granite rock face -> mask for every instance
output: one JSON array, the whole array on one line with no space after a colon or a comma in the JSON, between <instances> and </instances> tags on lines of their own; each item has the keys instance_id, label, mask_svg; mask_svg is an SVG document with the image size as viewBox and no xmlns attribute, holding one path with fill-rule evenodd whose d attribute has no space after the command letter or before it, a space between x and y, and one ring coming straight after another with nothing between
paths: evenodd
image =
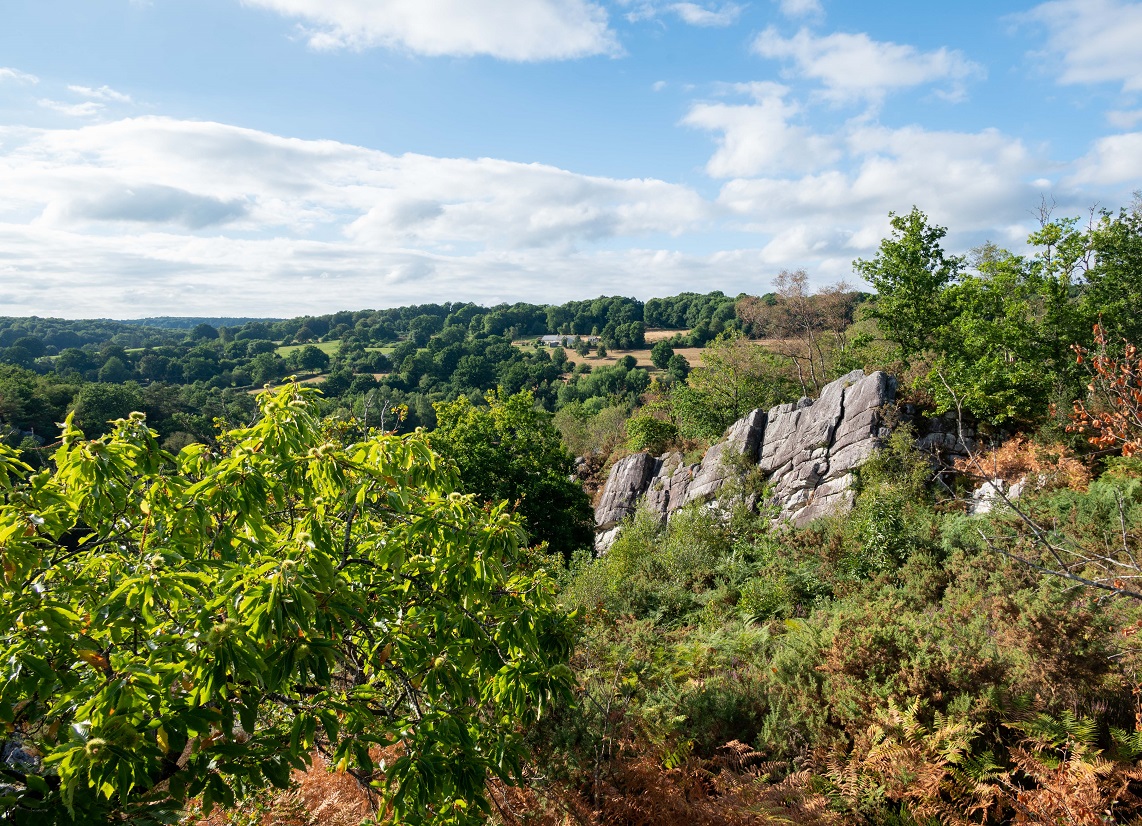
<instances>
[{"instance_id":1,"label":"granite rock face","mask_svg":"<svg viewBox=\"0 0 1142 826\"><path fill-rule=\"evenodd\" d=\"M699 465L684 465L682 455L674 452L657 458L640 452L615 463L596 512L596 548L605 551L616 538L623 519L636 511L641 501L663 520L684 504L696 501L716 503L723 486L752 465L758 466L771 483L778 520L802 525L818 517L847 510L853 505L853 472L880 446L887 432L883 427L881 408L895 399L895 381L882 371L866 375L858 369L825 386L817 400L804 399L766 411L754 410L732 425L721 440L709 448Z\"/></svg>"},{"instance_id":2,"label":"granite rock face","mask_svg":"<svg viewBox=\"0 0 1142 826\"><path fill-rule=\"evenodd\" d=\"M710 447L705 454L696 473L686 489L685 502L714 499L726 481L734 475L734 459L739 456L745 461L756 462L766 428L767 412L755 409L731 426L722 440Z\"/></svg>"},{"instance_id":3,"label":"granite rock face","mask_svg":"<svg viewBox=\"0 0 1142 826\"><path fill-rule=\"evenodd\" d=\"M610 529L635 512L640 497L645 492L659 465L659 460L647 453L637 453L620 459L612 468L600 501L595 510L596 531Z\"/></svg>"}]
</instances>

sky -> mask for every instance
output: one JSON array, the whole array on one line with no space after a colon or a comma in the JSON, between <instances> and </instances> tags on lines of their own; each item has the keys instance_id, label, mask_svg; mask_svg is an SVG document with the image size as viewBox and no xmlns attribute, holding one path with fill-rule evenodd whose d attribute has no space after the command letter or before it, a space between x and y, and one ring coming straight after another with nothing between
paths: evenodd
<instances>
[{"instance_id":1,"label":"sky","mask_svg":"<svg viewBox=\"0 0 1142 826\"><path fill-rule=\"evenodd\" d=\"M0 8L0 315L133 318L151 316L284 316L445 301L554 303L606 294L646 298L688 291L764 294L780 270L804 269L818 288L842 280L859 287L851 262L872 256L889 228L889 214L917 206L949 231L945 245L956 254L989 240L1021 254L1045 202L1060 217L1128 206L1142 181L1142 2L1115 0L925 3L806 0L6 0Z\"/></svg>"}]
</instances>

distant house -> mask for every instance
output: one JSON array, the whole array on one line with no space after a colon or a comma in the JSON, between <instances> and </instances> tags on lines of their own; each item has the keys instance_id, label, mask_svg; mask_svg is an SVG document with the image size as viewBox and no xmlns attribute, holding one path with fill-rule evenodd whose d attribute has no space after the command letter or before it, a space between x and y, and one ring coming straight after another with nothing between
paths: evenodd
<instances>
[{"instance_id":1,"label":"distant house","mask_svg":"<svg viewBox=\"0 0 1142 826\"><path fill-rule=\"evenodd\" d=\"M557 346L574 347L577 340L586 341L589 346L596 346L600 340L598 336L555 335L544 335L539 338L539 343L550 347Z\"/></svg>"}]
</instances>

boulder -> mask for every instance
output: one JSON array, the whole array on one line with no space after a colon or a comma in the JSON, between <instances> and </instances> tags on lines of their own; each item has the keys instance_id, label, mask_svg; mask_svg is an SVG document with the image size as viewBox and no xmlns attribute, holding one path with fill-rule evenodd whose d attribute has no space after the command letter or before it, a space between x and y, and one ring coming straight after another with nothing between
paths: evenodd
<instances>
[{"instance_id":1,"label":"boulder","mask_svg":"<svg viewBox=\"0 0 1142 826\"><path fill-rule=\"evenodd\" d=\"M856 370L827 385L816 402L803 399L795 404L779 406L770 411L759 464L769 476L773 489L773 502L781 519L790 519L798 526L819 517L847 510L853 504L852 474L883 442L881 408L894 399L896 382L880 370L866 376L861 370Z\"/></svg>"},{"instance_id":2,"label":"boulder","mask_svg":"<svg viewBox=\"0 0 1142 826\"><path fill-rule=\"evenodd\" d=\"M601 498L595 510L596 532L602 532L614 527L636 510L638 501L648 488L649 483L658 469L658 459L647 453L637 453L622 458L613 465Z\"/></svg>"},{"instance_id":3,"label":"boulder","mask_svg":"<svg viewBox=\"0 0 1142 826\"><path fill-rule=\"evenodd\" d=\"M685 493L685 502L698 500L707 501L715 498L723 485L734 473L732 461L739 456L751 464L756 462L765 431L767 412L755 409L733 424L722 439L707 450L699 467Z\"/></svg>"}]
</instances>

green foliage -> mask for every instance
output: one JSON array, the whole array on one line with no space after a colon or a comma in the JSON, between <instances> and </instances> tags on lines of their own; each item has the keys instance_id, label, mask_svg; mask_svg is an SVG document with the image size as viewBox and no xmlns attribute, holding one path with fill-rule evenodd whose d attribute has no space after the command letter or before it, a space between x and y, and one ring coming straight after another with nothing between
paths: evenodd
<instances>
[{"instance_id":1,"label":"green foliage","mask_svg":"<svg viewBox=\"0 0 1142 826\"><path fill-rule=\"evenodd\" d=\"M956 280L965 263L961 258L946 256L939 243L948 230L929 224L927 216L915 206L907 216L890 213L892 236L882 241L876 257L869 261L858 259L853 268L876 289L878 296L873 312L887 338L899 344L906 359L919 354L929 346L933 332L948 319L950 311L944 298L944 289Z\"/></svg>"},{"instance_id":2,"label":"green foliage","mask_svg":"<svg viewBox=\"0 0 1142 826\"><path fill-rule=\"evenodd\" d=\"M313 345L306 345L291 352L285 360L287 369L294 369L316 371L324 370L330 364L330 356L322 349Z\"/></svg>"},{"instance_id":3,"label":"green foliage","mask_svg":"<svg viewBox=\"0 0 1142 826\"><path fill-rule=\"evenodd\" d=\"M662 370L666 370L671 357L676 354L667 340L658 340L651 349L650 354L651 361L654 366Z\"/></svg>"},{"instance_id":4,"label":"green foliage","mask_svg":"<svg viewBox=\"0 0 1142 826\"><path fill-rule=\"evenodd\" d=\"M780 359L764 348L739 336L727 336L711 344L703 353L703 366L690 372L687 385L676 387L672 397L673 415L680 434L685 438L715 440L737 419L756 408L767 408L796 395L793 384L783 370Z\"/></svg>"},{"instance_id":5,"label":"green foliage","mask_svg":"<svg viewBox=\"0 0 1142 826\"><path fill-rule=\"evenodd\" d=\"M624 405L599 406L598 402L604 401L597 396L585 403L576 401L565 406L553 416L553 424L560 433L563 443L574 455L583 456L598 452L602 455L608 455L626 440L626 427L628 408Z\"/></svg>"},{"instance_id":6,"label":"green foliage","mask_svg":"<svg viewBox=\"0 0 1142 826\"><path fill-rule=\"evenodd\" d=\"M429 436L432 447L456 464L462 489L490 502L508 501L523 518L532 540L548 543L550 551L569 557L574 549L591 546L593 538L593 511L581 486L569 478L573 467L573 459L562 444L549 414L537 408L532 394L525 391L506 398L490 393L486 397L487 406L476 407L466 395L453 402L436 404L437 427Z\"/></svg>"},{"instance_id":7,"label":"green foliage","mask_svg":"<svg viewBox=\"0 0 1142 826\"><path fill-rule=\"evenodd\" d=\"M838 563L845 578L864 579L896 571L909 555L919 549L931 549L931 532L926 505L929 499L927 484L932 475L927 458L917 449L914 431L906 425L896 429L883 449L878 451L858 470L856 486L859 492L853 512L844 524L845 550Z\"/></svg>"},{"instance_id":8,"label":"green foliage","mask_svg":"<svg viewBox=\"0 0 1142 826\"><path fill-rule=\"evenodd\" d=\"M118 421L107 436L88 442L69 420L52 470L31 474L7 448L0 451L0 546L3 550L0 714L10 733L43 756L42 771L6 778L2 817L41 823L93 823L152 815L200 794L207 810L269 784L283 787L317 741L324 743L336 764L374 773L370 748L400 744L396 759L381 768L397 822L480 822L486 776L518 778L523 755L518 732L563 696L568 684L566 619L551 605L551 585L542 573L529 572L517 550L522 531L504 503L484 507L454 492L456 481L421 436L374 435L349 443L316 416L313 392L289 385L261 399L262 418L251 427L225 433L218 451L191 444L176 457L162 451L139 415Z\"/></svg>"},{"instance_id":9,"label":"green foliage","mask_svg":"<svg viewBox=\"0 0 1142 826\"><path fill-rule=\"evenodd\" d=\"M564 594L570 604L587 608L602 605L612 612L633 612L642 617L652 617L659 622L671 624L703 606L712 587L719 562L729 551L727 532L717 516L695 504L677 511L663 530L654 515L641 511L627 524L605 556L580 569Z\"/></svg>"},{"instance_id":10,"label":"green foliage","mask_svg":"<svg viewBox=\"0 0 1142 826\"><path fill-rule=\"evenodd\" d=\"M679 353L675 353L669 359L666 366L666 370L675 381L681 382L686 380L691 370L691 366L687 359Z\"/></svg>"},{"instance_id":11,"label":"green foliage","mask_svg":"<svg viewBox=\"0 0 1142 826\"><path fill-rule=\"evenodd\" d=\"M112 421L128 417L130 413L141 410L142 404L142 394L136 385L121 385L102 383L85 384L75 397L72 410L77 428L95 436L109 431Z\"/></svg>"},{"instance_id":12,"label":"green foliage","mask_svg":"<svg viewBox=\"0 0 1142 826\"><path fill-rule=\"evenodd\" d=\"M677 438L677 429L673 423L648 414L634 415L626 424L627 440L627 447L633 452L646 451L656 455L662 453L668 444Z\"/></svg>"}]
</instances>

